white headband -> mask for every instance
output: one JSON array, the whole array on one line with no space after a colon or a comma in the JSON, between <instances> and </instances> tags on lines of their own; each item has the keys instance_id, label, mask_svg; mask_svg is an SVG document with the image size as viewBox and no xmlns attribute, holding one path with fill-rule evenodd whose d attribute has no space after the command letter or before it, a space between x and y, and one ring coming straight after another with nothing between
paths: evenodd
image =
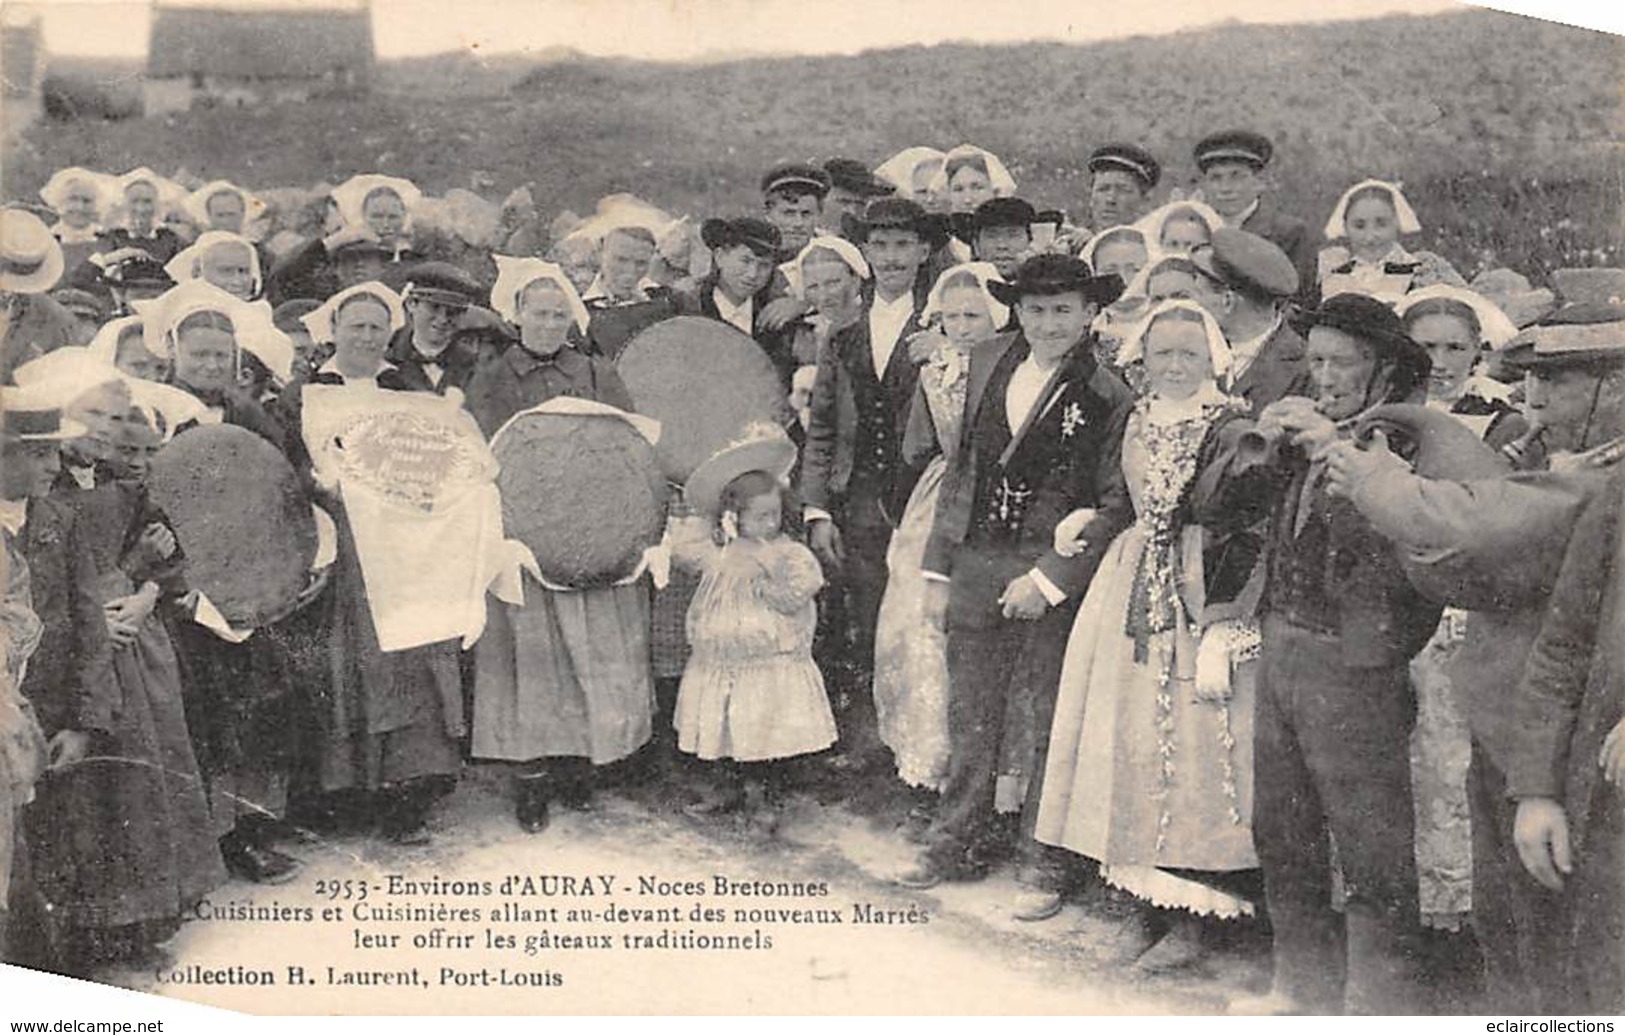
<instances>
[{"instance_id":1,"label":"white headband","mask_svg":"<svg viewBox=\"0 0 1625 1035\"><path fill-rule=\"evenodd\" d=\"M928 161L942 162L947 157L943 151L927 146L915 146L899 152L874 169L874 174L879 178L893 185L902 196L911 196L914 190L914 175L920 165Z\"/></svg>"},{"instance_id":2,"label":"white headband","mask_svg":"<svg viewBox=\"0 0 1625 1035\"><path fill-rule=\"evenodd\" d=\"M1172 216L1188 211L1196 215L1207 227L1210 234L1223 226L1223 218L1210 206L1200 200L1186 199L1164 204L1141 218L1133 226L1144 233L1148 248L1163 251L1162 236L1167 223Z\"/></svg>"},{"instance_id":3,"label":"white headband","mask_svg":"<svg viewBox=\"0 0 1625 1035\"><path fill-rule=\"evenodd\" d=\"M943 272L934 283L919 319L920 326L928 326L935 317L940 315L945 284L957 275L967 273L974 276L982 294L995 329L1004 327L1009 318L1009 307L993 296L987 285L991 281L1005 283L1004 279L993 264L986 262L971 262L953 266Z\"/></svg>"},{"instance_id":4,"label":"white headband","mask_svg":"<svg viewBox=\"0 0 1625 1035\"><path fill-rule=\"evenodd\" d=\"M338 312L347 301L358 295L370 296L380 301L388 309L390 330L392 335L406 326L406 316L402 299L391 289L378 281L369 281L348 288L332 296L316 309L299 318L315 342L325 344L335 341L335 326Z\"/></svg>"},{"instance_id":5,"label":"white headband","mask_svg":"<svg viewBox=\"0 0 1625 1035\"><path fill-rule=\"evenodd\" d=\"M341 219L347 228L361 228L366 226L364 207L367 197L376 190L388 190L397 195L402 202L406 213L401 232L410 229L414 212L422 198L421 190L413 183L405 179L376 174L363 174L352 177L332 191L331 195L338 208Z\"/></svg>"},{"instance_id":6,"label":"white headband","mask_svg":"<svg viewBox=\"0 0 1625 1035\"><path fill-rule=\"evenodd\" d=\"M1396 312L1403 318L1415 306L1431 299L1448 299L1469 307L1476 317L1483 342L1493 349L1501 349L1519 334L1517 327L1494 302L1471 290L1446 284L1435 284L1406 294L1395 305Z\"/></svg>"},{"instance_id":7,"label":"white headband","mask_svg":"<svg viewBox=\"0 0 1625 1035\"><path fill-rule=\"evenodd\" d=\"M1326 240L1336 240L1347 236L1346 220L1348 208L1356 195L1368 189L1380 189L1388 194L1395 212L1398 229L1401 234L1412 234L1421 231L1421 226L1413 209L1397 185L1386 181L1368 179L1351 186L1338 200L1324 229Z\"/></svg>"},{"instance_id":8,"label":"white headband","mask_svg":"<svg viewBox=\"0 0 1625 1035\"><path fill-rule=\"evenodd\" d=\"M244 227L255 221L265 212L266 204L246 190L226 180L215 180L193 192L186 198L184 209L198 227L207 227L210 221L207 209L209 199L220 193L234 193L241 198L244 208Z\"/></svg>"},{"instance_id":9,"label":"white headband","mask_svg":"<svg viewBox=\"0 0 1625 1035\"><path fill-rule=\"evenodd\" d=\"M1104 241L1110 238L1133 235L1147 250L1148 262L1153 249L1143 228L1133 225L1118 225L1101 231L1088 239L1079 252L1079 258L1091 266L1091 271L1095 272L1095 253Z\"/></svg>"},{"instance_id":10,"label":"white headband","mask_svg":"<svg viewBox=\"0 0 1625 1035\"><path fill-rule=\"evenodd\" d=\"M1125 367L1132 362L1144 358L1145 339L1160 316L1174 312L1191 312L1199 316L1206 335L1210 358L1215 378L1224 376L1231 368L1232 354L1228 343L1213 317L1206 309L1193 301L1182 299L1169 299L1159 304L1140 320L1126 338L1117 358L1117 364Z\"/></svg>"},{"instance_id":11,"label":"white headband","mask_svg":"<svg viewBox=\"0 0 1625 1035\"><path fill-rule=\"evenodd\" d=\"M283 384L291 379L294 350L291 340L275 327L270 306L264 302L245 302L200 279L180 284L154 299L132 302L142 319L145 345L155 355L172 357L176 334L181 324L191 315L201 312L219 312L231 320L235 345L257 357Z\"/></svg>"},{"instance_id":12,"label":"white headband","mask_svg":"<svg viewBox=\"0 0 1625 1035\"><path fill-rule=\"evenodd\" d=\"M113 200L114 181L108 175L79 167L70 167L55 172L38 194L52 209L60 213L65 205L68 189L75 182L86 182L94 192L98 219L107 209Z\"/></svg>"},{"instance_id":13,"label":"white headband","mask_svg":"<svg viewBox=\"0 0 1625 1035\"><path fill-rule=\"evenodd\" d=\"M490 296L493 309L509 323L518 325L518 299L526 288L540 280L546 280L556 285L564 294L579 330L585 335L590 317L586 308L573 284L558 264L531 257L492 256L499 272Z\"/></svg>"},{"instance_id":14,"label":"white headband","mask_svg":"<svg viewBox=\"0 0 1625 1035\"><path fill-rule=\"evenodd\" d=\"M211 230L203 233L190 245L175 255L163 268L176 285L202 279L202 263L207 252L218 244L235 244L247 248L254 294L258 296L263 285L262 272L257 248L244 237L227 231Z\"/></svg>"},{"instance_id":15,"label":"white headband","mask_svg":"<svg viewBox=\"0 0 1625 1035\"><path fill-rule=\"evenodd\" d=\"M1017 184L1005 165L997 156L975 145L961 144L948 151L943 158L943 165L931 182L930 190L934 193L947 193L950 178L948 167L958 159L979 158L985 166L993 195L997 197L1013 196L1017 189Z\"/></svg>"}]
</instances>

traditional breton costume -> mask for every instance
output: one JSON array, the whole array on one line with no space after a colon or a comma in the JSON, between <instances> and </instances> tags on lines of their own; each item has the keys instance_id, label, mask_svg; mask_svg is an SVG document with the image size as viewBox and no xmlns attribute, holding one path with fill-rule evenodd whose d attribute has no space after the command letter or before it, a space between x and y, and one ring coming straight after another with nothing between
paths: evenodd
<instances>
[{"instance_id":1,"label":"traditional breton costume","mask_svg":"<svg viewBox=\"0 0 1625 1035\"><path fill-rule=\"evenodd\" d=\"M1573 569L1573 580L1600 586L1612 546L1579 530L1579 514L1606 510L1619 485L1620 428L1600 427L1565 470L1511 472L1506 458L1485 447L1474 430L1430 407L1409 417L1433 443L1436 459L1419 458L1414 476L1369 477L1352 488L1351 499L1379 530L1400 545L1408 576L1428 596L1469 613L1442 674L1460 697L1472 741L1466 788L1471 825L1471 910L1484 962L1489 1005L1502 1011L1565 1011L1607 1008L1586 1000L1579 983L1612 936L1570 941L1585 925L1610 922L1604 899L1584 901L1546 889L1527 872L1514 848L1514 798L1536 796L1572 800L1564 786L1594 788L1596 746L1572 749L1552 730L1578 729L1570 706L1585 685L1584 666L1591 656L1557 631L1584 628L1601 614L1601 596L1558 603L1551 588L1570 578L1558 570ZM1582 371L1600 377L1625 364L1625 315L1616 308L1566 305L1506 349L1512 369ZM1609 727L1589 710L1585 735L1598 739ZM1571 834L1581 821L1577 815L1607 816L1581 803L1570 815ZM1604 871L1617 879L1618 865L1603 861ZM1488 334L1497 321L1481 317ZM1574 762L1565 776L1561 758ZM1593 843L1606 850L1608 837Z\"/></svg>"},{"instance_id":2,"label":"traditional breton costume","mask_svg":"<svg viewBox=\"0 0 1625 1035\"><path fill-rule=\"evenodd\" d=\"M161 264L166 263L183 249L185 244L173 230L161 223L168 209L184 203L185 189L145 167L139 167L118 178L115 185L118 196L124 199L132 187L143 185L151 186L156 193L155 209L150 226L141 232L129 224L127 212L125 225L113 227L104 232L101 251L105 253L128 248L140 249L152 261Z\"/></svg>"},{"instance_id":3,"label":"traditional breton costume","mask_svg":"<svg viewBox=\"0 0 1625 1035\"><path fill-rule=\"evenodd\" d=\"M1464 643L1469 615L1463 608L1447 607L1432 638L1409 666L1418 701L1417 725L1412 738L1412 777L1415 808L1419 908L1425 925L1450 929L1459 928L1472 911L1472 836L1469 818L1468 779L1471 739L1464 698L1469 689L1455 685L1452 675ZM1448 415L1495 451L1526 434L1529 426L1511 402L1511 388L1474 370L1453 397L1442 397L1430 390L1427 402L1429 409ZM1464 288L1440 284L1412 291L1397 301L1396 310L1409 327L1412 311L1441 312L1441 303L1462 309L1481 335L1481 349L1502 350L1518 331L1493 303Z\"/></svg>"},{"instance_id":4,"label":"traditional breton costume","mask_svg":"<svg viewBox=\"0 0 1625 1035\"><path fill-rule=\"evenodd\" d=\"M1302 1010L1392 1013L1415 1008L1416 873L1408 739L1416 716L1408 665L1434 631L1440 609L1417 593L1406 577L1398 549L1348 502L1327 492L1324 467L1295 447L1249 449L1247 435L1236 435L1198 484L1198 520L1225 520L1271 511L1262 602L1263 635L1254 726L1254 842L1264 874L1274 937L1274 995ZM1346 294L1328 300L1309 315L1310 326L1331 326L1364 342L1390 376L1385 398L1367 399L1367 405L1405 400L1419 392L1429 359L1407 336L1390 308L1365 296ZM1347 898L1343 923L1333 913L1330 840L1335 838Z\"/></svg>"},{"instance_id":5,"label":"traditional breton costume","mask_svg":"<svg viewBox=\"0 0 1625 1035\"><path fill-rule=\"evenodd\" d=\"M901 878L905 884L928 886L944 878L977 878L988 867L987 839L997 796L1035 806L1061 661L1079 593L1086 587L1107 543L1073 558L1061 558L1051 547L1052 531L1062 517L1081 507L1096 507L1116 516L1126 509L1117 451L1132 396L1117 376L1098 366L1087 334L1052 368L1039 367L1023 334L1002 334L972 353L959 443L944 475L934 527L921 566L926 578L949 579L948 642L950 758L943 796L920 869ZM1079 259L1045 254L1025 262L1015 285L991 285L995 297L1013 306L1022 296L1077 292L1092 304L1108 304L1122 287L1118 277L1094 278ZM1020 622L1002 616L1002 593L1018 576L1030 579L1053 605L1033 622ZM1028 878L1048 884L1060 880L1051 867ZM1030 833L1033 809L1024 809L1024 833ZM1012 779L1000 789L1000 768Z\"/></svg>"},{"instance_id":6,"label":"traditional breton costume","mask_svg":"<svg viewBox=\"0 0 1625 1035\"><path fill-rule=\"evenodd\" d=\"M872 299L853 323L835 330L819 349L798 486L810 521L833 520L847 553L835 585L841 599L842 628L836 630L845 668L846 709L841 709L843 744L860 763L879 748L873 713L872 685L877 617L887 580L886 555L910 485L900 452L919 371L896 330L882 320L877 340ZM870 280L870 269L856 246L842 239L816 237L804 249L796 262L797 270L815 250L828 250L841 258L860 281Z\"/></svg>"},{"instance_id":7,"label":"traditional breton costume","mask_svg":"<svg viewBox=\"0 0 1625 1035\"><path fill-rule=\"evenodd\" d=\"M946 614L930 614L926 608L927 584L920 569L934 523L942 482L951 457L956 456L964 414L970 359L969 350L950 341L938 327L932 353L919 368L918 386L910 409L902 459L907 469L920 471L886 555L887 580L876 623L873 691L880 738L893 753L899 778L911 786L937 791L946 779L949 758L947 638ZM943 283L956 273L967 272L977 277L994 328L1008 320L1008 307L986 290L987 283L1003 280L989 263L951 267L937 280L919 321L929 328L940 313ZM919 456L908 453L910 446L920 449Z\"/></svg>"},{"instance_id":8,"label":"traditional breton costume","mask_svg":"<svg viewBox=\"0 0 1625 1035\"><path fill-rule=\"evenodd\" d=\"M38 193L51 209L60 214L64 211L70 192L76 187L88 187L95 199L95 212L89 225L75 228L60 220L50 228L61 246L66 271L75 271L94 254L102 250L102 226L97 222L111 206L114 184L108 175L79 167L72 167L56 171Z\"/></svg>"},{"instance_id":9,"label":"traditional breton costume","mask_svg":"<svg viewBox=\"0 0 1625 1035\"><path fill-rule=\"evenodd\" d=\"M1154 259L1176 254L1189 255L1192 248L1175 248L1165 243L1163 239L1169 223L1181 220L1194 220L1204 225L1211 241L1212 234L1225 224L1223 217L1207 204L1197 199L1183 199L1169 202L1147 213L1134 225L1144 233L1148 251L1152 253L1148 258L1148 267Z\"/></svg>"},{"instance_id":10,"label":"traditional breton costume","mask_svg":"<svg viewBox=\"0 0 1625 1035\"><path fill-rule=\"evenodd\" d=\"M274 821L286 812L290 774L299 745L299 715L314 711L304 707L303 695L319 682L319 609L297 612L246 635L188 598L165 600L164 613L180 664L187 705L187 719L209 794L214 823L228 866L251 880L272 883L290 880L299 864L271 847ZM238 351L254 354L273 374L285 379L291 376L292 346L270 322L269 306L242 301L201 280L192 280L139 307L148 351L173 357L179 328L190 315L209 311L229 317ZM174 429L177 435L216 424L236 425L260 436L282 453L288 448L284 426L256 400L237 390L198 389L177 380L174 386L193 394L204 406L203 412Z\"/></svg>"},{"instance_id":11,"label":"traditional breton costume","mask_svg":"<svg viewBox=\"0 0 1625 1035\"><path fill-rule=\"evenodd\" d=\"M1219 455L1226 425L1238 418L1238 406L1210 379L1188 400L1169 400L1150 393L1136 404L1124 434L1121 467L1137 519L1106 550L1073 623L1061 675L1034 836L1099 862L1104 879L1156 905L1223 917L1252 914L1254 905L1208 873L1234 874L1258 866L1252 843L1252 714L1259 631L1244 590L1253 579L1258 544L1231 543L1222 526L1202 526L1190 514L1190 493L1205 464ZM1225 376L1231 356L1216 322L1194 302L1169 300L1155 308L1125 347L1125 362L1142 358L1145 338L1158 318L1173 312L1197 315L1205 329L1215 377Z\"/></svg>"},{"instance_id":12,"label":"traditional breton costume","mask_svg":"<svg viewBox=\"0 0 1625 1035\"><path fill-rule=\"evenodd\" d=\"M1355 255L1347 244L1331 244L1319 252L1317 270L1321 294L1326 297L1345 292L1363 293L1394 305L1409 292L1440 284L1466 288L1466 282L1448 261L1436 253L1424 250L1408 251L1397 240L1383 256L1372 261ZM1402 235L1418 234L1422 228L1414 210L1396 184L1369 178L1351 187L1341 196L1325 226L1324 235L1329 243L1348 238L1347 217L1353 199L1364 192L1374 190L1387 193L1395 215L1398 232Z\"/></svg>"},{"instance_id":13,"label":"traditional breton costume","mask_svg":"<svg viewBox=\"0 0 1625 1035\"><path fill-rule=\"evenodd\" d=\"M472 753L475 757L529 763L520 781L517 812L522 826L537 832L546 824L546 802L556 788L568 803L585 804L589 794L591 766L608 764L630 756L650 739L653 690L649 659L649 593L640 580L624 584L582 589L553 588L528 582L523 605L490 601L488 626L475 648ZM484 364L469 385L467 404L483 431L490 437L518 412L559 397L596 401L630 413L634 404L610 363L562 345L548 353L533 352L522 341ZM583 332L589 317L568 277L557 265L530 258L504 261L491 296L492 308L512 322L524 289L540 279L562 290Z\"/></svg>"},{"instance_id":14,"label":"traditional breton costume","mask_svg":"<svg viewBox=\"0 0 1625 1035\"><path fill-rule=\"evenodd\" d=\"M179 662L161 616L154 610L138 625L133 642L109 652L115 705L107 733L89 758L48 778L31 820L35 883L69 941L91 939L107 950L132 948L165 940L178 927L183 914L226 878L186 719ZM104 607L133 596L148 582L155 594L184 590L179 557L157 557L138 542L147 527L165 523L140 482L115 480L108 469L97 464L84 484L64 470L49 498L74 512L79 546L91 561L97 602ZM28 390L67 410L84 392L125 381L115 368L92 361L66 367L38 382L27 376ZM65 355L64 349L40 363ZM20 380L33 372L19 369Z\"/></svg>"},{"instance_id":15,"label":"traditional breton costume","mask_svg":"<svg viewBox=\"0 0 1625 1035\"><path fill-rule=\"evenodd\" d=\"M795 371L800 364L792 349L790 330L769 330L761 325L760 317L766 305L784 293L782 278L773 278L751 297L735 303L721 287L719 274L714 270L699 281L693 292L679 295L680 311L686 314L702 316L729 324L754 339L772 361L786 392L790 390ZM762 218L748 217L706 219L701 226L701 238L706 247L714 252L743 245L760 258L774 259L778 257L782 239L778 228Z\"/></svg>"},{"instance_id":16,"label":"traditional breton costume","mask_svg":"<svg viewBox=\"0 0 1625 1035\"><path fill-rule=\"evenodd\" d=\"M426 842L425 818L433 801L451 790L461 766L461 742L465 727L458 641L453 638L388 652L381 647L353 518L342 492L328 485L320 500L332 512L338 535L337 557L331 576L331 620L327 643L328 677L317 757L322 792L352 792L351 804L368 805L355 792L379 792L375 803L383 833L402 843ZM359 296L379 302L388 310L391 334L405 326L406 316L399 297L383 283L367 282L342 291L302 319L314 341L327 345L333 341L337 314L345 303ZM318 388L343 386L351 397L407 390L392 365L384 359L371 377L345 375L336 360L329 360L307 383ZM297 383L287 393L305 398L296 422L301 450L309 447L315 425L303 419L321 406ZM325 456L315 461L318 472L333 461Z\"/></svg>"},{"instance_id":17,"label":"traditional breton costume","mask_svg":"<svg viewBox=\"0 0 1625 1035\"><path fill-rule=\"evenodd\" d=\"M1110 305L1102 308L1090 326L1095 339L1097 359L1108 368L1119 369L1118 355L1124 341L1147 311L1147 300L1144 295L1131 293L1126 288L1123 295ZM1097 254L1102 245L1117 241L1137 242L1144 256L1139 270L1148 266L1161 251L1151 245L1145 231L1137 226L1120 225L1108 228L1090 237L1079 252L1079 258L1097 271ZM1131 283L1137 279L1139 269L1124 279Z\"/></svg>"},{"instance_id":18,"label":"traditional breton costume","mask_svg":"<svg viewBox=\"0 0 1625 1035\"><path fill-rule=\"evenodd\" d=\"M365 203L376 192L390 192L400 199L406 211L400 229L388 241L367 235L330 250L320 234L279 256L267 275L267 293L277 302L300 297L326 299L346 286L338 277L337 266L340 258L374 257L382 264L378 279L398 292L409 280L408 272L426 256L414 247L413 227L422 198L421 190L409 180L376 174L363 174L352 177L329 194L338 216L339 229L366 230Z\"/></svg>"}]
</instances>

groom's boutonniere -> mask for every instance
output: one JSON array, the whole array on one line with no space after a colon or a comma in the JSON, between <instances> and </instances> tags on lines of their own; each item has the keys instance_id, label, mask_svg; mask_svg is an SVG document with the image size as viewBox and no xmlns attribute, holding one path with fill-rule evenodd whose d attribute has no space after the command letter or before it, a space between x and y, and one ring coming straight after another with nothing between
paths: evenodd
<instances>
[{"instance_id":1,"label":"groom's boutonniere","mask_svg":"<svg viewBox=\"0 0 1625 1035\"><path fill-rule=\"evenodd\" d=\"M1069 440L1081 425L1085 423L1085 416L1079 404L1073 401L1063 409L1061 427L1061 437L1065 440Z\"/></svg>"}]
</instances>

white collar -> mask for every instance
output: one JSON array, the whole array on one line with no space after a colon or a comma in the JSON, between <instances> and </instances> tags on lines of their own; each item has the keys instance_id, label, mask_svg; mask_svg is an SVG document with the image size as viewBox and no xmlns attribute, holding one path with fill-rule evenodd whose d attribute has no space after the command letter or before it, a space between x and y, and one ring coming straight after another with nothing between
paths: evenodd
<instances>
[{"instance_id":1,"label":"white collar","mask_svg":"<svg viewBox=\"0 0 1625 1035\"><path fill-rule=\"evenodd\" d=\"M649 300L649 291L660 286L658 282L647 276L640 279L634 289L634 297L616 300L611 297L600 272L582 296L583 303L600 301L613 305L625 305Z\"/></svg>"},{"instance_id":2,"label":"white collar","mask_svg":"<svg viewBox=\"0 0 1625 1035\"><path fill-rule=\"evenodd\" d=\"M1246 208L1234 217L1220 216L1226 226L1233 228L1239 228L1259 210L1262 197L1258 197Z\"/></svg>"},{"instance_id":3,"label":"white collar","mask_svg":"<svg viewBox=\"0 0 1625 1035\"><path fill-rule=\"evenodd\" d=\"M713 291L713 300L716 305L720 315L732 322L731 318L736 315L753 313L754 299L747 297L742 303L735 305L730 302L721 288L717 287Z\"/></svg>"},{"instance_id":4,"label":"white collar","mask_svg":"<svg viewBox=\"0 0 1625 1035\"><path fill-rule=\"evenodd\" d=\"M1263 332L1256 336L1242 341L1232 342L1230 346L1234 360L1244 359L1249 360L1256 358L1270 338L1279 330L1282 325L1284 318L1283 314L1277 313L1276 317Z\"/></svg>"},{"instance_id":5,"label":"white collar","mask_svg":"<svg viewBox=\"0 0 1625 1035\"><path fill-rule=\"evenodd\" d=\"M872 309L878 309L888 311L894 314L904 310L912 313L914 305L914 295L912 291L905 291L895 299L889 301L885 300L877 290L872 299Z\"/></svg>"},{"instance_id":6,"label":"white collar","mask_svg":"<svg viewBox=\"0 0 1625 1035\"><path fill-rule=\"evenodd\" d=\"M318 368L317 373L324 374L333 374L349 381L375 381L378 375L386 371L397 369L396 365L386 360L381 360L378 369L371 377L363 378L355 378L344 375L337 363L336 356L329 359Z\"/></svg>"},{"instance_id":7,"label":"white collar","mask_svg":"<svg viewBox=\"0 0 1625 1035\"><path fill-rule=\"evenodd\" d=\"M1396 241L1382 257L1375 261L1369 262L1358 257L1350 249L1349 258L1357 268L1368 268L1375 269L1380 268L1389 263L1408 265L1418 260Z\"/></svg>"},{"instance_id":8,"label":"white collar","mask_svg":"<svg viewBox=\"0 0 1625 1035\"><path fill-rule=\"evenodd\" d=\"M69 227L59 222L52 229L59 242L65 244L87 243L96 241L101 233L101 229L96 225L77 230Z\"/></svg>"},{"instance_id":9,"label":"white collar","mask_svg":"<svg viewBox=\"0 0 1625 1035\"><path fill-rule=\"evenodd\" d=\"M8 533L14 536L20 532L26 522L28 499L18 500L0 500L0 526Z\"/></svg>"}]
</instances>

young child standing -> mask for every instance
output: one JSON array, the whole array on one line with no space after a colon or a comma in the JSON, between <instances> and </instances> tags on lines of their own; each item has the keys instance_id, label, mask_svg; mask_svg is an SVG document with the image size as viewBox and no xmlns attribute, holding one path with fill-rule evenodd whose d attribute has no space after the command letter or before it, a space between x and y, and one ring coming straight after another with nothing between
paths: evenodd
<instances>
[{"instance_id":1,"label":"young child standing","mask_svg":"<svg viewBox=\"0 0 1625 1035\"><path fill-rule=\"evenodd\" d=\"M677 543L677 560L699 567L703 576L686 618L693 653L681 680L674 718L680 750L723 765L717 792L686 810L692 815L707 816L746 806L753 831L770 836L778 824L776 761L823 750L836 742L837 732L821 674L811 657L816 614L814 598L823 583L822 570L810 550L782 533L782 481L796 460L796 447L779 427L750 428L744 440L720 450L689 477L684 496L710 524L711 535L693 544Z\"/></svg>"}]
</instances>

